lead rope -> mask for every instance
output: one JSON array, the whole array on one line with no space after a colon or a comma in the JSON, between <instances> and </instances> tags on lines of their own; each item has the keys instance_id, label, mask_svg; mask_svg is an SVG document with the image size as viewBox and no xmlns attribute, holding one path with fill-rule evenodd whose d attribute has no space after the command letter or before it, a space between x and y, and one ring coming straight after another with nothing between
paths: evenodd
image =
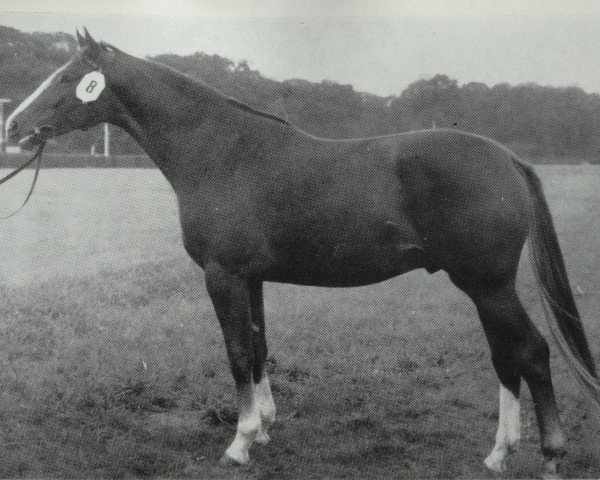
<instances>
[{"instance_id":1,"label":"lead rope","mask_svg":"<svg viewBox=\"0 0 600 480\"><path fill-rule=\"evenodd\" d=\"M45 146L45 141L39 145L38 149L32 157L32 158L27 161L19 167L1 179L0 180L0 186L15 176L28 166L37 160L35 168L35 172L30 189L23 203L17 210L6 216L0 216L0 220L8 219L18 213L28 202L33 192L38 178L41 165L42 156L42 152Z\"/></svg>"}]
</instances>

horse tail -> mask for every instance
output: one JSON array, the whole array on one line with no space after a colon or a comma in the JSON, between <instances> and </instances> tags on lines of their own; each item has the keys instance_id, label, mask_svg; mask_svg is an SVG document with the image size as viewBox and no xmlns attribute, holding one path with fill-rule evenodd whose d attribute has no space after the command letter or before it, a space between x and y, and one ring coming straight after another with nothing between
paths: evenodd
<instances>
[{"instance_id":1,"label":"horse tail","mask_svg":"<svg viewBox=\"0 0 600 480\"><path fill-rule=\"evenodd\" d=\"M541 181L531 166L514 158L514 165L526 181L532 202L530 210L530 239L529 243L531 260L551 334L567 362L584 388L600 407L600 385L595 366L571 289L552 218L545 198Z\"/></svg>"}]
</instances>

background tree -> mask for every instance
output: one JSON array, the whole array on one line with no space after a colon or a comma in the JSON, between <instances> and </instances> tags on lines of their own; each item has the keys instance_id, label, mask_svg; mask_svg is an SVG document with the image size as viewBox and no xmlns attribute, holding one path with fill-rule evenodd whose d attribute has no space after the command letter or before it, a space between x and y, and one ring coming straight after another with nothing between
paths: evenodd
<instances>
[{"instance_id":1,"label":"background tree","mask_svg":"<svg viewBox=\"0 0 600 480\"><path fill-rule=\"evenodd\" d=\"M357 91L351 86L328 80L316 83L300 79L292 79L281 82L265 77L246 60L235 62L220 55L198 52L186 56L163 54L149 59L170 66L204 82L253 107L283 117L314 135L337 137L359 137L428 128L457 128L491 137L507 145L521 155L546 161L600 161L600 95L587 93L576 87L559 88L531 83L512 86L506 83L490 86L476 81L460 85L458 81L440 73L428 79L419 79L395 96L384 97ZM13 28L0 26L0 96L14 99L7 110L14 108L52 72L67 61L78 48L73 36L61 33L23 33ZM87 152L94 143L101 145L102 131L97 128L86 132L75 132L52 142L49 148L58 152ZM116 154L142 154L141 149L120 129L112 127L112 152Z\"/></svg>"}]
</instances>

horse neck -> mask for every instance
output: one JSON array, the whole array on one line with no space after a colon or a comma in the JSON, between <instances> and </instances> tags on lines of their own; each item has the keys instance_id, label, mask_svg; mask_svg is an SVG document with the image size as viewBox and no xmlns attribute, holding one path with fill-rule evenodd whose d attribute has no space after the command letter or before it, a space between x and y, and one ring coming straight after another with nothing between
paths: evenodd
<instances>
[{"instance_id":1,"label":"horse neck","mask_svg":"<svg viewBox=\"0 0 600 480\"><path fill-rule=\"evenodd\" d=\"M111 122L123 128L137 141L174 186L181 180L189 183L190 173L195 170L206 172L217 168L220 160L217 150L223 150L236 139L246 123L241 112L221 94L164 67L128 56L126 63L122 57L119 67L122 73L112 78L113 90L120 104Z\"/></svg>"}]
</instances>

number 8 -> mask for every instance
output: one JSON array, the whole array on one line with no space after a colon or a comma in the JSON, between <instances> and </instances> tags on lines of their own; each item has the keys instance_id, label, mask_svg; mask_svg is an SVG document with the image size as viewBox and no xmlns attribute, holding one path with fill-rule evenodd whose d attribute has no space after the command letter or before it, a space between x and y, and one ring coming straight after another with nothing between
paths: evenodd
<instances>
[{"instance_id":1,"label":"number 8","mask_svg":"<svg viewBox=\"0 0 600 480\"><path fill-rule=\"evenodd\" d=\"M94 80L92 80L86 89L87 94L88 93L92 93L94 89L97 85L97 82Z\"/></svg>"}]
</instances>

